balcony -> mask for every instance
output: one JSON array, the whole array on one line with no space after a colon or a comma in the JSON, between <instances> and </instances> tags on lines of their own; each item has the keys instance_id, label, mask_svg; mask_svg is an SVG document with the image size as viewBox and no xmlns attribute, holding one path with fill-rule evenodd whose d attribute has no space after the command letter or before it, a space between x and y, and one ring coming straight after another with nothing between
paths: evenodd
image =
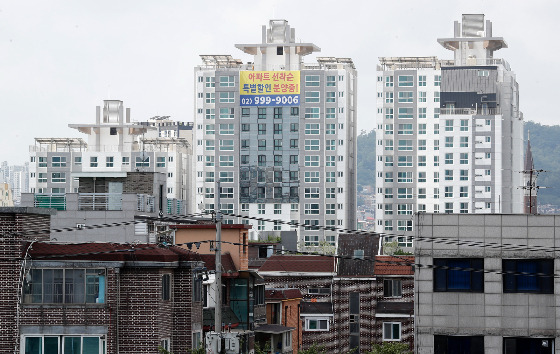
<instances>
[{"instance_id":1,"label":"balcony","mask_svg":"<svg viewBox=\"0 0 560 354\"><path fill-rule=\"evenodd\" d=\"M122 210L122 193L78 193L78 210L83 211L104 210L102 211L111 210Z\"/></svg>"},{"instance_id":2,"label":"balcony","mask_svg":"<svg viewBox=\"0 0 560 354\"><path fill-rule=\"evenodd\" d=\"M55 209L61 211L66 210L66 194L62 193L58 194L57 192L53 194L34 194L34 207L41 208L50 208Z\"/></svg>"},{"instance_id":3,"label":"balcony","mask_svg":"<svg viewBox=\"0 0 560 354\"><path fill-rule=\"evenodd\" d=\"M498 115L502 113L499 107L493 108L482 107L472 108L459 108L452 107L448 108L440 108L440 115L494 115Z\"/></svg>"}]
</instances>

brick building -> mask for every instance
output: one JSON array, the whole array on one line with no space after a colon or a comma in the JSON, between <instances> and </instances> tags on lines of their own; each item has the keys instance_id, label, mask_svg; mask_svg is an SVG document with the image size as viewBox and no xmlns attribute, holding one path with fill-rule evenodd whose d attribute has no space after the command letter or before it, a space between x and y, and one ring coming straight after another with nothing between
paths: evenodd
<instances>
[{"instance_id":1,"label":"brick building","mask_svg":"<svg viewBox=\"0 0 560 354\"><path fill-rule=\"evenodd\" d=\"M198 255L178 247L161 248L153 244L124 244L102 243L66 244L47 243L48 234L37 233L41 229L49 229L49 209L3 208L0 212L0 219L3 242L2 247L0 292L3 297L0 307L1 324L0 352L45 353L79 353L155 353L160 345L174 351L195 347L202 338L202 281L199 275L203 265Z\"/></svg>"},{"instance_id":2,"label":"brick building","mask_svg":"<svg viewBox=\"0 0 560 354\"><path fill-rule=\"evenodd\" d=\"M270 289L266 289L265 294L267 324L260 326L256 329L257 339L261 338L261 347L264 347L263 341L270 341L270 346L274 352L280 351L282 353L297 353L302 343L302 330L300 318L301 304L302 295L300 289L290 288L274 288Z\"/></svg>"}]
</instances>

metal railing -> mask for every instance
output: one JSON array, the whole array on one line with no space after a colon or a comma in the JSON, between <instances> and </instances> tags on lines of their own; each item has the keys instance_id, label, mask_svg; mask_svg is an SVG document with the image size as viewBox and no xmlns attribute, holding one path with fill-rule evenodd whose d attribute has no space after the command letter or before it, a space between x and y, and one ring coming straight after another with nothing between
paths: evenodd
<instances>
[{"instance_id":1,"label":"metal railing","mask_svg":"<svg viewBox=\"0 0 560 354\"><path fill-rule=\"evenodd\" d=\"M479 107L477 108L440 108L440 115L498 115L502 113L499 107L493 108L489 108Z\"/></svg>"},{"instance_id":2,"label":"metal railing","mask_svg":"<svg viewBox=\"0 0 560 354\"><path fill-rule=\"evenodd\" d=\"M66 210L66 195L63 193L53 193L49 194L34 194L34 206L40 208L52 208L58 210Z\"/></svg>"},{"instance_id":3,"label":"metal railing","mask_svg":"<svg viewBox=\"0 0 560 354\"><path fill-rule=\"evenodd\" d=\"M155 209L155 197L151 195L143 194L137 194L137 211L154 213Z\"/></svg>"},{"instance_id":4,"label":"metal railing","mask_svg":"<svg viewBox=\"0 0 560 354\"><path fill-rule=\"evenodd\" d=\"M122 193L80 193L78 196L78 210L84 211L85 210L122 210Z\"/></svg>"}]
</instances>

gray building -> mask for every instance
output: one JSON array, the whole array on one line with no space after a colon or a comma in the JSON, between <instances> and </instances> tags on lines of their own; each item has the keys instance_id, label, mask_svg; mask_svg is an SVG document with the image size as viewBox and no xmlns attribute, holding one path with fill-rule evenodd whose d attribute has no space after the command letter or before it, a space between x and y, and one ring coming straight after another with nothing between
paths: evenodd
<instances>
[{"instance_id":1,"label":"gray building","mask_svg":"<svg viewBox=\"0 0 560 354\"><path fill-rule=\"evenodd\" d=\"M336 246L336 231L316 229L312 226L319 225L356 229L356 128L357 73L351 58L319 57L316 63L305 64L302 57L321 50L313 43L296 43L295 30L284 20L271 20L269 26L262 29L262 44L237 44L236 48L254 56L253 62L245 63L228 55L201 55L204 64L195 68L195 139L197 204L208 210L214 209L215 183L221 181L221 209L226 213L281 220L277 223L243 219L247 223L253 223L252 239L258 238L262 232L277 231L297 231L301 247L315 247L325 242ZM226 217L225 222L236 223L235 217ZM294 223L301 223L307 227L298 227Z\"/></svg>"},{"instance_id":2,"label":"gray building","mask_svg":"<svg viewBox=\"0 0 560 354\"><path fill-rule=\"evenodd\" d=\"M441 60L435 57L382 57L378 67L377 158L377 220L376 231L389 234L402 247L413 247L413 241L408 237L415 233L412 215L417 212L440 213L523 213L523 190L517 187L523 186L523 117L519 109L519 90L514 74L505 60L494 58L494 52L507 46L503 38L492 36L492 22L484 19L484 15L463 15L462 23L455 21L454 37L437 39L442 46L454 52L454 60Z\"/></svg>"},{"instance_id":3,"label":"gray building","mask_svg":"<svg viewBox=\"0 0 560 354\"><path fill-rule=\"evenodd\" d=\"M560 272L560 257L557 250L560 245L560 216L546 215L519 215L494 214L468 215L418 214L416 218L415 245L416 263L423 265L417 268L415 276L415 352L420 354L427 353L504 353L508 354L535 353L560 353L558 345L560 329L558 306L560 299L560 282L557 277Z\"/></svg>"}]
</instances>

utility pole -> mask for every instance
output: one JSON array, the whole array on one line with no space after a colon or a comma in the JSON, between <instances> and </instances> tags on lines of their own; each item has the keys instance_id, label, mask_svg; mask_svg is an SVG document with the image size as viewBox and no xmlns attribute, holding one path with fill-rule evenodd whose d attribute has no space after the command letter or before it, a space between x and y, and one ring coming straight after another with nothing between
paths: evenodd
<instances>
[{"instance_id":1,"label":"utility pole","mask_svg":"<svg viewBox=\"0 0 560 354\"><path fill-rule=\"evenodd\" d=\"M222 287L221 244L221 227L222 217L220 205L220 196L221 192L220 181L218 180L216 184L215 205L215 213L216 234L215 257L216 255L215 264L215 302L216 300L215 309L215 331L218 338L218 343L221 343L222 319L222 310L221 306L222 302ZM221 349L219 344L217 348Z\"/></svg>"}]
</instances>

